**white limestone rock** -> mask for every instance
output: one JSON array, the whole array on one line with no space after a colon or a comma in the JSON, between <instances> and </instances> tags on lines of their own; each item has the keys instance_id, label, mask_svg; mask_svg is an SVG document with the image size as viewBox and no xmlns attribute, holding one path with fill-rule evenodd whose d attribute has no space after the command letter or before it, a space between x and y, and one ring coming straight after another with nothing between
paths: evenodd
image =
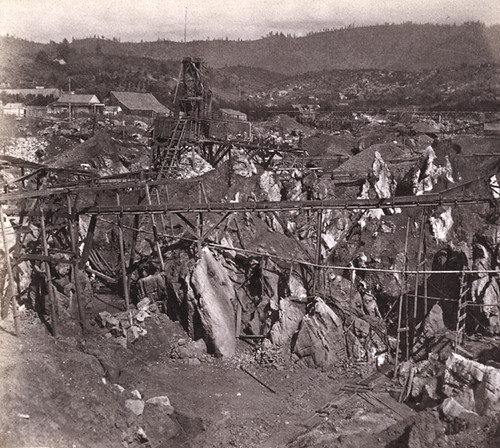
<instances>
[{"instance_id":1,"label":"white limestone rock","mask_svg":"<svg viewBox=\"0 0 500 448\"><path fill-rule=\"evenodd\" d=\"M444 380L444 393L449 396L453 396L460 404L465 405L467 409L480 415L493 416L497 415L500 411L500 369L490 366L485 365L476 361L470 360L458 354L454 353L447 359ZM460 401L460 396L471 392L471 398L465 401Z\"/></svg>"},{"instance_id":2,"label":"white limestone rock","mask_svg":"<svg viewBox=\"0 0 500 448\"><path fill-rule=\"evenodd\" d=\"M236 299L233 285L226 270L213 255L208 248L203 248L201 259L197 263L190 280L195 302L197 306L204 333L204 338L209 351L227 357L232 357L235 353L236 344L234 314L233 304Z\"/></svg>"},{"instance_id":3,"label":"white limestone rock","mask_svg":"<svg viewBox=\"0 0 500 448\"><path fill-rule=\"evenodd\" d=\"M328 368L340 360L346 358L345 339L342 328L342 321L328 305L322 299L317 298L311 311L303 318L299 328L297 337L292 351L298 358L298 364L304 365L310 367Z\"/></svg>"},{"instance_id":4,"label":"white limestone rock","mask_svg":"<svg viewBox=\"0 0 500 448\"><path fill-rule=\"evenodd\" d=\"M137 399L127 399L125 402L125 406L133 413L137 416L138 416L142 415L145 405L144 401Z\"/></svg>"}]
</instances>

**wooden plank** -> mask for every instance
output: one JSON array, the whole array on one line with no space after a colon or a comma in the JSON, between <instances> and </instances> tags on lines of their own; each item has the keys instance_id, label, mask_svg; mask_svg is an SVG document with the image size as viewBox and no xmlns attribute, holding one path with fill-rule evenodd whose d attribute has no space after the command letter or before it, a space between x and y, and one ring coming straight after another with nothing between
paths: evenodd
<instances>
[{"instance_id":1,"label":"wooden plank","mask_svg":"<svg viewBox=\"0 0 500 448\"><path fill-rule=\"evenodd\" d=\"M392 411L397 414L403 418L407 418L415 415L415 412L411 408L404 404L399 402L393 398L390 394L386 393L370 393L365 394L369 395Z\"/></svg>"},{"instance_id":2,"label":"wooden plank","mask_svg":"<svg viewBox=\"0 0 500 448\"><path fill-rule=\"evenodd\" d=\"M23 254L18 257L15 263L17 265L26 260L33 261L37 261L48 262L52 264L72 264L75 257L67 258L61 258L48 255L47 256L43 255L35 254Z\"/></svg>"}]
</instances>

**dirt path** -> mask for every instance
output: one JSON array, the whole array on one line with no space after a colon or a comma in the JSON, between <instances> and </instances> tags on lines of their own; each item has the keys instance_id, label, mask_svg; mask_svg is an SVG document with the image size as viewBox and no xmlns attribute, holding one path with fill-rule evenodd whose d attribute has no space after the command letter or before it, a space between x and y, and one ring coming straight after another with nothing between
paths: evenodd
<instances>
[{"instance_id":1,"label":"dirt path","mask_svg":"<svg viewBox=\"0 0 500 448\"><path fill-rule=\"evenodd\" d=\"M84 341L76 328L74 336L52 338L37 319L22 319L22 331L19 338L11 333L12 323L4 320L0 326L0 400L2 407L0 414L0 448L44 446L58 448L144 446L156 447L183 446L224 447L282 447L304 430L303 421L326 402L338 389L340 382L329 379L327 373L295 368L287 369L262 368L250 363L250 347L243 342L234 360L215 359L199 365L189 365L183 360L173 360L168 357L169 337L178 337L178 327L166 325L155 330L153 323L149 328L147 338L131 350L126 350L98 334L93 334ZM138 390L144 401L156 396L168 396L175 411L169 416L148 404L141 416L136 416L124 406L132 390ZM240 368L242 364L277 393L272 393ZM141 427L150 439L141 444L135 435ZM112 384L117 382L126 390L121 392Z\"/></svg>"}]
</instances>

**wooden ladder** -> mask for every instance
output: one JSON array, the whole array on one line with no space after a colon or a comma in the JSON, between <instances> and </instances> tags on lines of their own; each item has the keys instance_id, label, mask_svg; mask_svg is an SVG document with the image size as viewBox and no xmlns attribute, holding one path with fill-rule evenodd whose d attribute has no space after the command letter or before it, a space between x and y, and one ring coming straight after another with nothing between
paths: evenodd
<instances>
[{"instance_id":1,"label":"wooden ladder","mask_svg":"<svg viewBox=\"0 0 500 448\"><path fill-rule=\"evenodd\" d=\"M158 177L161 177L164 173L166 167L168 174L173 167L177 158L178 158L180 151L182 142L184 138L187 125L187 120L179 118L176 123L169 140L167 147L162 151L161 158L161 163L160 168L158 172Z\"/></svg>"}]
</instances>

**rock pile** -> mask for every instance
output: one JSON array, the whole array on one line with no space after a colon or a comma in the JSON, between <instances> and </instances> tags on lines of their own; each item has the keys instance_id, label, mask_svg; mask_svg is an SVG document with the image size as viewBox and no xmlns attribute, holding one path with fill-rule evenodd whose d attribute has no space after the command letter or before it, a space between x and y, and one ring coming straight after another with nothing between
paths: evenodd
<instances>
[{"instance_id":1,"label":"rock pile","mask_svg":"<svg viewBox=\"0 0 500 448\"><path fill-rule=\"evenodd\" d=\"M97 314L96 321L100 327L106 329L105 338L114 338L117 343L127 349L127 344L131 344L137 341L141 336L145 336L147 332L143 325L144 321L152 315L158 312L158 308L155 303L151 303L150 299L146 297L137 304L137 309L123 312L113 315L106 311L103 311Z\"/></svg>"},{"instance_id":2,"label":"rock pile","mask_svg":"<svg viewBox=\"0 0 500 448\"><path fill-rule=\"evenodd\" d=\"M41 158L45 155L48 144L47 139L36 137L24 137L22 138L18 138L5 145L2 150L3 154L18 158L32 162L39 162Z\"/></svg>"}]
</instances>

